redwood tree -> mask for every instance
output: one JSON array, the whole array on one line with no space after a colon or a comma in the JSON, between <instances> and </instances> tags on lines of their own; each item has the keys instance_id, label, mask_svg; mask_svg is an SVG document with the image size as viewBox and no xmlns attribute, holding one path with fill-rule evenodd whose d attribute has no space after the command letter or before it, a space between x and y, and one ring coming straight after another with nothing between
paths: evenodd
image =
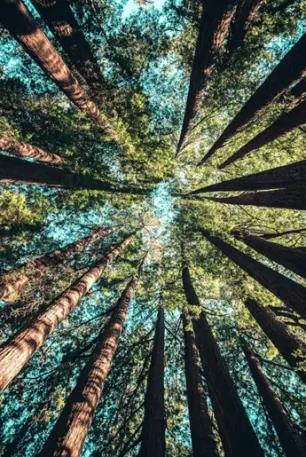
<instances>
[{"instance_id":1,"label":"redwood tree","mask_svg":"<svg viewBox=\"0 0 306 457\"><path fill-rule=\"evenodd\" d=\"M5 137L0 137L0 150L4 150L20 156L32 158L42 162L46 162L54 165L61 164L65 163L65 160L61 157L55 154L48 152L41 148L27 143L14 141L9 139Z\"/></svg>"},{"instance_id":2,"label":"redwood tree","mask_svg":"<svg viewBox=\"0 0 306 457\"><path fill-rule=\"evenodd\" d=\"M227 49L231 52L241 46L248 32L252 30L253 25L252 23L258 12L261 6L264 2L264 0L243 0L238 7L232 24L231 25L231 32L230 37L227 43Z\"/></svg>"}]
</instances>

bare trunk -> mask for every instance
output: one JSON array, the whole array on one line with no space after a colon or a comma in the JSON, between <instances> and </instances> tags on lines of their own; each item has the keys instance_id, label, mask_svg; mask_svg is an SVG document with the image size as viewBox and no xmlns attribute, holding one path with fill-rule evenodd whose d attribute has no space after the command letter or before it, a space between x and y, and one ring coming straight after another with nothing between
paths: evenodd
<instances>
[{"instance_id":1,"label":"bare trunk","mask_svg":"<svg viewBox=\"0 0 306 457\"><path fill-rule=\"evenodd\" d=\"M145 412L141 437L141 446L137 457L164 457L165 453L165 428L164 405L164 326L164 311L161 306L159 309L154 341L151 363L148 376L147 388L145 396Z\"/></svg>"},{"instance_id":2,"label":"bare trunk","mask_svg":"<svg viewBox=\"0 0 306 457\"><path fill-rule=\"evenodd\" d=\"M0 150L4 150L20 156L33 158L37 160L42 162L46 162L55 165L60 164L64 164L65 160L61 157L55 154L47 152L41 148L32 145L27 143L13 141L8 139L4 137L0 137Z\"/></svg>"},{"instance_id":3,"label":"bare trunk","mask_svg":"<svg viewBox=\"0 0 306 457\"><path fill-rule=\"evenodd\" d=\"M6 387L22 369L37 350L42 346L49 335L53 333L56 328L79 303L83 297L91 288L101 276L103 272L110 262L119 255L122 250L131 242L131 238L127 238L120 244L109 252L105 257L89 270L69 288L56 298L46 310L38 315L26 328L22 329L9 340L0 350L0 391L3 391Z\"/></svg>"},{"instance_id":4,"label":"bare trunk","mask_svg":"<svg viewBox=\"0 0 306 457\"><path fill-rule=\"evenodd\" d=\"M237 8L237 11L234 20L233 24L231 26L231 35L228 41L227 46L228 51L232 52L238 48L243 44L246 34L252 29L252 22L256 16L261 6L264 2L264 0L244 0L241 6Z\"/></svg>"}]
</instances>

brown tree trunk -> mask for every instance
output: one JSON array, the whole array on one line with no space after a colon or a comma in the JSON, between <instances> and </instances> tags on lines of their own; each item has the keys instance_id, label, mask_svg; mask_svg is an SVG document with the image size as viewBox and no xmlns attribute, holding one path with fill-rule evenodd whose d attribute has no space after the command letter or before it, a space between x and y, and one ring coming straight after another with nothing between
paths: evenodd
<instances>
[{"instance_id":1,"label":"brown tree trunk","mask_svg":"<svg viewBox=\"0 0 306 457\"><path fill-rule=\"evenodd\" d=\"M300 364L305 362L306 356L306 343L298 336L293 334L288 328L286 324L279 319L277 317L271 308L265 307L255 300L250 298L245 301L245 305L253 317L266 335L277 349L281 355L296 372L296 373L305 384L306 382L306 372L298 369ZM298 351L300 355L296 355Z\"/></svg>"},{"instance_id":2,"label":"brown tree trunk","mask_svg":"<svg viewBox=\"0 0 306 457\"><path fill-rule=\"evenodd\" d=\"M243 342L242 346L252 375L259 393L262 398L267 411L277 434L282 447L287 457L305 457L306 453L305 446L302 441L301 437L294 426L286 409L282 404L272 386L270 382L265 374L261 365L260 359L251 349L246 342Z\"/></svg>"},{"instance_id":3,"label":"brown tree trunk","mask_svg":"<svg viewBox=\"0 0 306 457\"><path fill-rule=\"evenodd\" d=\"M306 75L306 64L305 60L306 52L306 32L274 69L271 73L240 110L212 147L200 162L199 165L205 163L223 144L237 133L245 128L255 117L260 115L265 108L274 100L288 90L290 86Z\"/></svg>"},{"instance_id":4,"label":"brown tree trunk","mask_svg":"<svg viewBox=\"0 0 306 457\"><path fill-rule=\"evenodd\" d=\"M246 35L252 28L252 22L256 16L261 6L264 2L264 0L244 0L239 8L238 6L235 16L234 21L231 26L231 34L227 44L228 51L232 52L242 45Z\"/></svg>"},{"instance_id":5,"label":"brown tree trunk","mask_svg":"<svg viewBox=\"0 0 306 457\"><path fill-rule=\"evenodd\" d=\"M8 279L6 280L7 273L0 275L0 300L6 299L13 293L22 290L26 284L30 281L31 277L35 274L35 270L39 270L39 274L43 274L47 269L60 263L72 255L82 251L90 244L114 232L114 228L103 228L89 236L68 245L61 249L57 249L36 258L28 261L19 267L24 269L26 271L20 273L14 280L10 279L11 270L9 273ZM17 273L19 270L12 270Z\"/></svg>"},{"instance_id":6,"label":"brown tree trunk","mask_svg":"<svg viewBox=\"0 0 306 457\"><path fill-rule=\"evenodd\" d=\"M127 316L130 302L134 295L140 274L140 269L138 275L130 281L121 295L118 301L111 317L104 330L100 333L97 344L92 355L82 371L75 387L67 400L64 408L51 432L42 450L38 455L42 457L79 457L92 422L95 411L103 391L106 380L111 367L112 361L116 353L119 342Z\"/></svg>"},{"instance_id":7,"label":"brown tree trunk","mask_svg":"<svg viewBox=\"0 0 306 457\"><path fill-rule=\"evenodd\" d=\"M70 287L56 298L47 309L38 315L26 328L22 329L9 340L0 350L0 392L4 390L7 386L21 370L26 364L32 356L44 343L47 338L66 317L80 302L83 297L101 276L103 272L110 262L119 255L124 248L131 242L131 238L127 238L123 242L113 249L94 266L90 269Z\"/></svg>"},{"instance_id":8,"label":"brown tree trunk","mask_svg":"<svg viewBox=\"0 0 306 457\"><path fill-rule=\"evenodd\" d=\"M220 238L216 236L211 235L207 230L199 229L200 232L225 255L237 265L241 268L250 276L271 292L283 302L287 306L304 318L306 318L306 309L305 305L306 301L306 288L254 259L248 255L240 251L227 243Z\"/></svg>"},{"instance_id":9,"label":"brown tree trunk","mask_svg":"<svg viewBox=\"0 0 306 457\"><path fill-rule=\"evenodd\" d=\"M193 125L193 121L200 109L204 93L209 80L216 60L217 54L227 34L231 20L235 11L238 0L228 0L221 2L216 2L212 0L208 0L203 3L203 10L197 42L191 75L188 95L183 124L176 155L178 155Z\"/></svg>"},{"instance_id":10,"label":"brown tree trunk","mask_svg":"<svg viewBox=\"0 0 306 457\"><path fill-rule=\"evenodd\" d=\"M164 318L164 309L160 306L158 313L157 325L156 326L152 356L148 377L146 394L145 395L145 411L141 439L141 444L138 457L164 457L165 453L165 426L164 403L164 333L165 329Z\"/></svg>"},{"instance_id":11,"label":"brown tree trunk","mask_svg":"<svg viewBox=\"0 0 306 457\"><path fill-rule=\"evenodd\" d=\"M304 101L284 114L271 125L257 135L225 161L217 168L221 169L224 168L249 154L249 153L266 145L298 127L306 124L306 99Z\"/></svg>"},{"instance_id":12,"label":"brown tree trunk","mask_svg":"<svg viewBox=\"0 0 306 457\"><path fill-rule=\"evenodd\" d=\"M193 454L193 457L219 457L217 446L213 434L213 427L212 420L209 414L206 396L201 377L200 370L200 363L198 350L196 346L193 330L189 328L191 324L188 320L185 312L183 315L184 336L185 350L185 369L189 415Z\"/></svg>"},{"instance_id":13,"label":"brown tree trunk","mask_svg":"<svg viewBox=\"0 0 306 457\"><path fill-rule=\"evenodd\" d=\"M4 150L20 156L33 158L39 161L57 165L58 164L64 164L65 160L61 157L55 154L47 152L41 148L32 145L27 143L13 141L8 139L4 137L0 137L0 150Z\"/></svg>"},{"instance_id":14,"label":"brown tree trunk","mask_svg":"<svg viewBox=\"0 0 306 457\"><path fill-rule=\"evenodd\" d=\"M2 0L0 4L0 22L25 49L42 69L43 69L47 76L51 78L70 100L75 105L86 115L95 122L100 121L100 114L99 110L95 104L89 100L86 93L75 78L59 54L45 34L39 28L35 20L30 13L24 3L20 0Z\"/></svg>"},{"instance_id":15,"label":"brown tree trunk","mask_svg":"<svg viewBox=\"0 0 306 457\"><path fill-rule=\"evenodd\" d=\"M204 375L207 382L208 390L211 400L225 454L225 457L264 457L264 454L238 395L236 388L233 382L227 367L221 355L216 341L206 318L205 312L202 311L199 318L193 320L193 325L196 341L204 371ZM193 286L188 267L183 267L183 287L188 305L200 307L200 302Z\"/></svg>"}]
</instances>

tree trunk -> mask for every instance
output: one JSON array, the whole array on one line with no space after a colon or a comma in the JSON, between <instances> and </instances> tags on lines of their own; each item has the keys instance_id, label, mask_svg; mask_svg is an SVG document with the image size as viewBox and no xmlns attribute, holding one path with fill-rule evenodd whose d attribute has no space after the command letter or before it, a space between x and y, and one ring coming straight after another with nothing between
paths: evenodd
<instances>
[{"instance_id":1,"label":"tree trunk","mask_svg":"<svg viewBox=\"0 0 306 457\"><path fill-rule=\"evenodd\" d=\"M0 22L10 33L24 48L44 71L47 76L51 78L70 100L76 106L87 116L96 122L100 120L100 114L99 110L95 104L89 100L86 93L75 78L59 54L45 34L39 28L35 20L30 13L24 3L20 0L3 0L0 4Z\"/></svg>"},{"instance_id":2,"label":"tree trunk","mask_svg":"<svg viewBox=\"0 0 306 457\"><path fill-rule=\"evenodd\" d=\"M68 245L61 249L57 249L43 255L32 260L29 260L18 268L24 268L24 273L18 272L20 273L15 280L11 280L10 277L12 270L5 274L0 275L0 300L6 299L13 293L22 290L27 283L28 283L37 269L40 275L44 274L47 269L60 263L72 255L82 251L90 244L114 232L114 228L103 228L89 236ZM8 281L4 278L9 274ZM12 271L17 273L18 269Z\"/></svg>"},{"instance_id":3,"label":"tree trunk","mask_svg":"<svg viewBox=\"0 0 306 457\"><path fill-rule=\"evenodd\" d=\"M66 404L42 450L38 455L42 457L79 457L92 422L95 411L103 391L106 380L111 367L112 361L115 355L127 316L130 302L134 295L140 274L140 269L138 275L130 281L121 295L118 301L111 317L104 330L100 333L97 344L92 355L82 371L79 377L76 385L66 402Z\"/></svg>"},{"instance_id":4,"label":"tree trunk","mask_svg":"<svg viewBox=\"0 0 306 457\"><path fill-rule=\"evenodd\" d=\"M184 335L185 351L185 369L189 415L193 453L193 457L219 457L217 446L213 436L213 424L208 409L206 396L202 381L200 372L199 355L193 332L189 327L191 324L188 320L185 313L183 316Z\"/></svg>"},{"instance_id":5,"label":"tree trunk","mask_svg":"<svg viewBox=\"0 0 306 457\"><path fill-rule=\"evenodd\" d=\"M226 457L265 457L250 422L238 395L236 388L229 373L228 369L222 357L217 344L207 320L204 311L202 311L199 319L193 319L193 325L196 341L204 371L204 375L207 382L208 390L211 400L225 454ZM183 269L183 287L188 305L200 307L200 303L199 299L194 289L190 275L189 269L186 265Z\"/></svg>"},{"instance_id":6,"label":"tree trunk","mask_svg":"<svg viewBox=\"0 0 306 457\"><path fill-rule=\"evenodd\" d=\"M244 341L242 346L252 375L258 390L277 434L282 447L287 457L305 457L306 453L305 446L302 441L301 437L294 426L286 409L282 404L264 372L259 358Z\"/></svg>"},{"instance_id":7,"label":"tree trunk","mask_svg":"<svg viewBox=\"0 0 306 457\"><path fill-rule=\"evenodd\" d=\"M235 11L238 0L227 0L223 2L216 2L212 0L208 0L203 3L203 10L197 42L191 75L188 95L182 129L177 149L176 157L178 155L186 139L192 128L194 119L199 111L207 84L210 78L216 60L217 54L227 34L231 20Z\"/></svg>"},{"instance_id":8,"label":"tree trunk","mask_svg":"<svg viewBox=\"0 0 306 457\"><path fill-rule=\"evenodd\" d=\"M287 235L293 234L297 234L301 233L306 232L306 228L301 228L303 229L298 229L288 230L283 232L267 233L262 234L261 237L265 239L271 239Z\"/></svg>"},{"instance_id":9,"label":"tree trunk","mask_svg":"<svg viewBox=\"0 0 306 457\"><path fill-rule=\"evenodd\" d=\"M9 152L20 156L33 158L39 161L57 165L58 164L64 164L65 160L61 157L55 154L47 152L41 148L34 146L30 144L21 142L17 142L13 140L10 140L4 137L0 137L0 150L4 150Z\"/></svg>"},{"instance_id":10,"label":"tree trunk","mask_svg":"<svg viewBox=\"0 0 306 457\"><path fill-rule=\"evenodd\" d=\"M151 363L148 376L147 387L145 398L145 409L143 425L141 437L141 444L138 457L164 457L165 453L165 430L164 397L164 315L164 310L161 306L159 309L154 341Z\"/></svg>"},{"instance_id":11,"label":"tree trunk","mask_svg":"<svg viewBox=\"0 0 306 457\"><path fill-rule=\"evenodd\" d=\"M298 83L290 90L289 95L293 98L291 102L290 103L290 108L294 108L296 106L304 100L306 96L306 79L304 78Z\"/></svg>"},{"instance_id":12,"label":"tree trunk","mask_svg":"<svg viewBox=\"0 0 306 457\"><path fill-rule=\"evenodd\" d=\"M235 16L234 21L231 26L231 34L227 44L227 48L229 52L232 52L238 48L243 44L246 34L252 29L252 22L256 16L261 6L264 2L264 0L244 0L241 6L237 8L237 11Z\"/></svg>"},{"instance_id":13,"label":"tree trunk","mask_svg":"<svg viewBox=\"0 0 306 457\"><path fill-rule=\"evenodd\" d=\"M212 235L207 230L201 229L198 230L225 255L237 265L241 268L250 276L271 292L283 302L287 306L304 318L306 318L306 288L254 259L248 255L240 251L227 243L220 238Z\"/></svg>"},{"instance_id":14,"label":"tree trunk","mask_svg":"<svg viewBox=\"0 0 306 457\"><path fill-rule=\"evenodd\" d=\"M110 262L119 255L124 248L131 242L131 238L127 238L123 242L113 249L93 267L90 269L70 287L56 298L46 310L38 315L26 328L22 329L9 340L0 350L0 392L2 392L5 388L23 368L32 356L44 343L47 338L66 317L80 302L83 297L91 288L101 276L103 272Z\"/></svg>"},{"instance_id":15,"label":"tree trunk","mask_svg":"<svg viewBox=\"0 0 306 457\"><path fill-rule=\"evenodd\" d=\"M245 301L245 305L253 317L266 335L277 349L281 355L296 372L296 373L306 385L306 372L298 369L300 363L305 363L306 357L306 344L300 337L292 333L288 328L286 324L279 319L277 317L271 308L265 307L255 300L250 298ZM298 351L300 355L298 357L297 353Z\"/></svg>"},{"instance_id":16,"label":"tree trunk","mask_svg":"<svg viewBox=\"0 0 306 457\"><path fill-rule=\"evenodd\" d=\"M306 52L306 32L274 69L271 73L240 110L212 147L200 162L199 165L205 163L223 144L237 133L245 128L255 117L260 115L267 106L274 100L288 90L290 86L306 75L306 64L305 60Z\"/></svg>"},{"instance_id":17,"label":"tree trunk","mask_svg":"<svg viewBox=\"0 0 306 457\"><path fill-rule=\"evenodd\" d=\"M306 99L304 101L284 114L271 125L253 138L219 166L218 168L222 169L242 158L249 154L249 153L266 145L298 127L306 124Z\"/></svg>"}]
</instances>

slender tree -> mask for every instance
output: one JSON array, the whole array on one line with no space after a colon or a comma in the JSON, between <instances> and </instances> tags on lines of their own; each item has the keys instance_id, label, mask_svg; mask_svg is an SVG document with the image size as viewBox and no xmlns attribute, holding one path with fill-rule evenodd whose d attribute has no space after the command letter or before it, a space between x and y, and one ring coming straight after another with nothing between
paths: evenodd
<instances>
[{"instance_id":1,"label":"slender tree","mask_svg":"<svg viewBox=\"0 0 306 457\"><path fill-rule=\"evenodd\" d=\"M245 341L243 341L242 345L251 373L264 404L277 434L282 447L285 453L286 457L306 457L306 449L301 437L291 419L286 408L284 407L273 388L261 365L260 357L255 353Z\"/></svg>"},{"instance_id":2,"label":"slender tree","mask_svg":"<svg viewBox=\"0 0 306 457\"><path fill-rule=\"evenodd\" d=\"M264 454L238 395L236 388L221 354L206 317L204 310L202 310L199 318L193 318L193 325L196 341L204 371L204 375L206 379L209 393L217 422L221 439L226 457L244 457L247 455L251 457L264 457ZM188 305L200 307L200 302L192 283L189 268L185 266L182 273L183 277L183 287Z\"/></svg>"},{"instance_id":3,"label":"slender tree","mask_svg":"<svg viewBox=\"0 0 306 457\"><path fill-rule=\"evenodd\" d=\"M83 297L91 288L95 284L111 261L118 256L121 252L131 241L131 237L128 237L120 244L114 248L53 301L49 306L24 328L15 334L0 350L0 391L3 391L6 387L22 369L33 355L44 343L48 337L67 316L80 302Z\"/></svg>"},{"instance_id":4,"label":"slender tree","mask_svg":"<svg viewBox=\"0 0 306 457\"><path fill-rule=\"evenodd\" d=\"M269 233L265 233L261 235L262 238L267 239L271 239L284 236L293 234L297 234L301 233L306 232L306 228L302 228L300 229L294 229L281 232Z\"/></svg>"},{"instance_id":5,"label":"slender tree","mask_svg":"<svg viewBox=\"0 0 306 457\"><path fill-rule=\"evenodd\" d=\"M238 0L228 0L220 2L216 2L212 0L208 0L203 3L203 10L192 69L186 107L181 134L178 144L176 156L178 155L186 139L192 128L194 119L199 111L207 84L211 76L216 59L217 54L225 38L229 28L230 23L236 8Z\"/></svg>"},{"instance_id":6,"label":"slender tree","mask_svg":"<svg viewBox=\"0 0 306 457\"><path fill-rule=\"evenodd\" d=\"M165 428L164 405L164 334L165 330L164 315L164 309L160 306L158 313L151 363L148 376L147 387L145 398L145 409L144 418L141 436L141 444L138 457L164 457L165 453Z\"/></svg>"},{"instance_id":7,"label":"slender tree","mask_svg":"<svg viewBox=\"0 0 306 457\"><path fill-rule=\"evenodd\" d=\"M287 91L293 84L306 75L306 64L305 60L306 50L306 32L280 62L266 79L259 87L237 114L212 147L200 162L199 165L205 163L223 144L237 133L245 128L256 116L260 115L265 108L275 99Z\"/></svg>"},{"instance_id":8,"label":"slender tree","mask_svg":"<svg viewBox=\"0 0 306 457\"><path fill-rule=\"evenodd\" d=\"M51 457L60 456L79 457L92 422L95 410L101 397L108 374L110 370L112 361L116 353L120 338L123 331L128 312L129 305L131 300L134 295L141 273L143 262L141 262L137 276L131 279L121 295L118 301L111 317L105 328L100 333L97 344L89 360L82 371L79 377L76 385L66 402L65 406L58 419L41 451L38 455L42 457Z\"/></svg>"},{"instance_id":9,"label":"slender tree","mask_svg":"<svg viewBox=\"0 0 306 457\"><path fill-rule=\"evenodd\" d=\"M289 94L292 98L291 102L290 103L290 108L293 108L299 104L305 99L306 93L306 79L302 78L295 86L293 86L289 93Z\"/></svg>"},{"instance_id":10,"label":"slender tree","mask_svg":"<svg viewBox=\"0 0 306 457\"><path fill-rule=\"evenodd\" d=\"M200 363L198 350L196 346L194 334L190 322L184 312L183 315L184 338L185 352L185 370L187 390L187 395L192 444L193 453L193 457L219 457L217 446L213 434L213 424L208 410L206 394L204 389L200 371Z\"/></svg>"},{"instance_id":11,"label":"slender tree","mask_svg":"<svg viewBox=\"0 0 306 457\"><path fill-rule=\"evenodd\" d=\"M306 361L306 344L301 337L292 333L288 328L286 324L277 317L271 308L264 306L257 301L249 297L245 302L245 305L253 317L266 335L277 349L282 356L297 374L304 383L306 383L306 372L300 369L298 367Z\"/></svg>"},{"instance_id":12,"label":"slender tree","mask_svg":"<svg viewBox=\"0 0 306 457\"><path fill-rule=\"evenodd\" d=\"M54 250L34 259L29 260L19 267L19 269L14 269L14 279L10 279L11 275L4 274L0 275L0 300L7 299L13 292L21 291L30 280L32 276L38 273L41 275L50 267L57 265L75 254L82 251L90 244L114 232L114 228L102 228L89 236L71 243L60 249ZM24 268L22 272L18 271L20 268Z\"/></svg>"},{"instance_id":13,"label":"slender tree","mask_svg":"<svg viewBox=\"0 0 306 457\"><path fill-rule=\"evenodd\" d=\"M9 139L5 137L0 137L0 150L4 150L20 156L33 158L37 160L42 162L46 162L55 165L60 164L64 164L65 160L61 157L55 154L48 152L41 148L27 143L21 142L17 142Z\"/></svg>"},{"instance_id":14,"label":"slender tree","mask_svg":"<svg viewBox=\"0 0 306 457\"><path fill-rule=\"evenodd\" d=\"M250 276L271 292L282 301L287 306L304 318L306 318L306 309L305 305L306 301L306 288L292 280L254 259L216 236L212 235L206 230L199 228L198 230L225 255L237 265L241 268Z\"/></svg>"}]
</instances>

